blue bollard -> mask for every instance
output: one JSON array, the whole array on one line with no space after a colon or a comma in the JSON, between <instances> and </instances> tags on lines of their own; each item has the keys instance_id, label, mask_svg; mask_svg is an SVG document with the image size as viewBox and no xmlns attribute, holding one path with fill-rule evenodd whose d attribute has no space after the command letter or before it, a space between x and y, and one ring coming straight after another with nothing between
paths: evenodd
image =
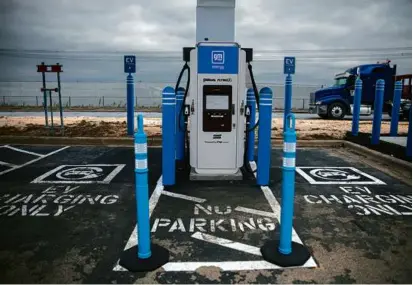
<instances>
[{"instance_id":1,"label":"blue bollard","mask_svg":"<svg viewBox=\"0 0 413 285\"><path fill-rule=\"evenodd\" d=\"M353 136L357 136L359 131L359 122L360 112L362 93L362 80L359 78L357 78L355 84L354 96L353 103L353 109L352 128L352 134Z\"/></svg>"},{"instance_id":2,"label":"blue bollard","mask_svg":"<svg viewBox=\"0 0 413 285\"><path fill-rule=\"evenodd\" d=\"M165 264L169 261L169 251L158 245L151 243L150 234L150 224L149 203L148 182L147 137L144 131L143 116L139 113L137 121L137 131L134 136L135 168L135 182L136 196L137 218L137 230L138 244L124 251L120 257L119 264L120 265L130 271L135 272L146 272L155 270Z\"/></svg>"},{"instance_id":3,"label":"blue bollard","mask_svg":"<svg viewBox=\"0 0 413 285\"><path fill-rule=\"evenodd\" d=\"M397 136L398 132L399 114L401 97L402 93L402 82L398 80L395 84L393 100L393 104L391 117L390 136Z\"/></svg>"},{"instance_id":4,"label":"blue bollard","mask_svg":"<svg viewBox=\"0 0 413 285\"><path fill-rule=\"evenodd\" d=\"M271 240L266 242L260 249L263 258L267 261L283 267L298 266L303 265L310 257L310 253L306 247L302 244L292 241L294 206L295 178L296 142L295 121L295 117L291 112L286 118L286 127L284 131L284 145L283 156L282 179L282 190L281 194L282 198L281 205L280 232L280 238L277 240Z\"/></svg>"},{"instance_id":5,"label":"blue bollard","mask_svg":"<svg viewBox=\"0 0 413 285\"><path fill-rule=\"evenodd\" d=\"M134 131L134 84L134 80L133 76L129 73L126 80L127 84L127 134L129 135L133 135Z\"/></svg>"},{"instance_id":6,"label":"blue bollard","mask_svg":"<svg viewBox=\"0 0 413 285\"><path fill-rule=\"evenodd\" d=\"M142 259L149 258L151 255L149 221L149 207L148 184L148 174L147 151L147 137L143 130L144 129L143 122L143 118L142 114L138 114L137 131L134 136L135 162L135 180L136 194L137 216L138 246L138 257Z\"/></svg>"},{"instance_id":7,"label":"blue bollard","mask_svg":"<svg viewBox=\"0 0 413 285\"><path fill-rule=\"evenodd\" d=\"M249 125L248 129L251 129L255 126L256 122L256 101L253 88L249 88L247 92L247 105L249 106L250 110L250 115L249 115L247 123L249 123ZM247 157L248 161L254 161L255 145L255 130L252 130L248 132L247 137Z\"/></svg>"},{"instance_id":8,"label":"blue bollard","mask_svg":"<svg viewBox=\"0 0 413 285\"><path fill-rule=\"evenodd\" d=\"M412 155L412 108L410 108L409 117L409 122L408 131L406 147L406 155L409 157L413 156Z\"/></svg>"},{"instance_id":9,"label":"blue bollard","mask_svg":"<svg viewBox=\"0 0 413 285\"><path fill-rule=\"evenodd\" d=\"M184 104L183 100L184 98L185 89L183 87L179 87L176 94L176 108L175 113L176 111L176 160L180 161L184 160L185 156L185 126L183 110L181 110L181 109Z\"/></svg>"},{"instance_id":10,"label":"blue bollard","mask_svg":"<svg viewBox=\"0 0 413 285\"><path fill-rule=\"evenodd\" d=\"M373 123L371 141L371 145L375 145L379 144L381 128L382 113L384 96L385 82L383 79L379 79L376 83L375 97L374 108L374 112Z\"/></svg>"},{"instance_id":11,"label":"blue bollard","mask_svg":"<svg viewBox=\"0 0 413 285\"><path fill-rule=\"evenodd\" d=\"M162 96L162 177L163 185L175 185L175 122L176 115L175 110L175 93L174 88L168 86L163 89Z\"/></svg>"},{"instance_id":12,"label":"blue bollard","mask_svg":"<svg viewBox=\"0 0 413 285\"><path fill-rule=\"evenodd\" d=\"M272 114L272 98L273 94L271 88L265 87L260 90L259 97L259 118L258 141L257 170L257 185L269 185L269 177L271 157L271 136Z\"/></svg>"},{"instance_id":13,"label":"blue bollard","mask_svg":"<svg viewBox=\"0 0 413 285\"><path fill-rule=\"evenodd\" d=\"M286 128L286 119L287 115L291 113L292 101L292 78L291 74L289 74L286 76L285 83L285 91L284 110L283 128L283 132Z\"/></svg>"},{"instance_id":14,"label":"blue bollard","mask_svg":"<svg viewBox=\"0 0 413 285\"><path fill-rule=\"evenodd\" d=\"M295 175L296 140L295 121L295 117L292 113L286 116L286 123L284 131L283 167L282 168L282 193L281 191L282 198L281 207L280 238L279 251L283 254L290 254L292 250L291 248L294 205Z\"/></svg>"}]
</instances>

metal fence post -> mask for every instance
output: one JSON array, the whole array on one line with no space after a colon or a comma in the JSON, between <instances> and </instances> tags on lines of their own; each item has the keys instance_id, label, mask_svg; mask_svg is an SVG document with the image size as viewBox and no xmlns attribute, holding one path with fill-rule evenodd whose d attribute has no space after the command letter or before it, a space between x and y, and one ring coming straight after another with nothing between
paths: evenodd
<instances>
[{"instance_id":1,"label":"metal fence post","mask_svg":"<svg viewBox=\"0 0 413 285\"><path fill-rule=\"evenodd\" d=\"M402 93L402 82L398 80L395 84L393 100L393 104L391 117L390 136L397 136L398 132L399 114L401 97Z\"/></svg>"},{"instance_id":2,"label":"metal fence post","mask_svg":"<svg viewBox=\"0 0 413 285\"><path fill-rule=\"evenodd\" d=\"M385 87L385 82L383 79L379 79L376 83L375 97L374 108L374 112L373 123L371 140L371 144L375 145L379 144L381 129L382 112L383 108L384 91Z\"/></svg>"}]
</instances>

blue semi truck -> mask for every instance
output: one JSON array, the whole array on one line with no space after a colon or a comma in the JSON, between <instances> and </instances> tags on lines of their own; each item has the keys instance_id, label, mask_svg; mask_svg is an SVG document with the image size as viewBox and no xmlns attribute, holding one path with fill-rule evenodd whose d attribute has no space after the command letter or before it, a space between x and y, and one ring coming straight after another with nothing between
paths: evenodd
<instances>
[{"instance_id":1,"label":"blue semi truck","mask_svg":"<svg viewBox=\"0 0 413 285\"><path fill-rule=\"evenodd\" d=\"M361 65L347 69L345 72L337 74L334 79L334 85L330 87L318 90L310 94L310 113L317 113L322 119L343 119L345 115L351 115L353 110L353 103L355 82L358 73L363 82L361 110L359 115L370 115L374 111L375 89L376 82L379 78L385 80L385 87L383 111L391 115L393 103L392 103L395 81L401 80L403 83L402 99L401 101L399 115L401 119L408 119L411 102L411 83L412 75L410 74L396 76L396 65L391 66L389 61L382 63Z\"/></svg>"}]
</instances>

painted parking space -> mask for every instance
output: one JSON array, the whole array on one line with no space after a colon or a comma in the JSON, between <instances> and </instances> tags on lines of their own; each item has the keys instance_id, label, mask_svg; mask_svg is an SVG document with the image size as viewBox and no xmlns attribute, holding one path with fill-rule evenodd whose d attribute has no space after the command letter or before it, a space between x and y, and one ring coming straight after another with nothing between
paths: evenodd
<instances>
[{"instance_id":1,"label":"painted parking space","mask_svg":"<svg viewBox=\"0 0 413 285\"><path fill-rule=\"evenodd\" d=\"M151 228L153 242L168 248L172 254L170 262L155 272L138 274L123 271L117 263L124 248L136 245L136 217L134 191L134 157L132 148L86 147L33 147L13 146L44 155L63 149L46 157L0 176L0 224L4 230L0 237L0 263L9 265L0 269L0 275L5 283L41 282L68 283L242 283L352 282L369 283L410 283L411 221L411 187L386 174L383 169L376 169L349 155L344 157L334 149L298 149L297 162L314 181L361 180L382 182L378 184L313 184L297 171L296 176L296 197L293 239L303 242L311 251L312 259L305 267L283 270L263 262L258 252L265 240L277 238L279 226L282 150L274 150L272 155L271 184L267 187L256 187L252 174L246 174L244 181L228 182L191 182L179 177L177 186L163 188L160 182L161 148L149 148L149 165Z\"/></svg>"}]
</instances>

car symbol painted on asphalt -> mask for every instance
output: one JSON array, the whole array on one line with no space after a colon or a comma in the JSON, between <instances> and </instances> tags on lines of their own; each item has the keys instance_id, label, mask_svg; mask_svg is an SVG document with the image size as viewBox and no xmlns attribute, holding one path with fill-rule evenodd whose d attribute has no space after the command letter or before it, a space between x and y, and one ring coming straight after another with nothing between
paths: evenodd
<instances>
[{"instance_id":1,"label":"car symbol painted on asphalt","mask_svg":"<svg viewBox=\"0 0 413 285\"><path fill-rule=\"evenodd\" d=\"M347 181L360 179L362 177L359 175L355 175L343 170L335 169L330 168L330 169L321 168L319 169L314 169L310 171L310 174L315 177L326 180Z\"/></svg>"},{"instance_id":2,"label":"car symbol painted on asphalt","mask_svg":"<svg viewBox=\"0 0 413 285\"><path fill-rule=\"evenodd\" d=\"M88 166L90 167L76 167L68 169L66 169L56 174L56 177L63 180L76 180L93 179L97 178L103 175L103 169L99 167L92 167Z\"/></svg>"}]
</instances>

